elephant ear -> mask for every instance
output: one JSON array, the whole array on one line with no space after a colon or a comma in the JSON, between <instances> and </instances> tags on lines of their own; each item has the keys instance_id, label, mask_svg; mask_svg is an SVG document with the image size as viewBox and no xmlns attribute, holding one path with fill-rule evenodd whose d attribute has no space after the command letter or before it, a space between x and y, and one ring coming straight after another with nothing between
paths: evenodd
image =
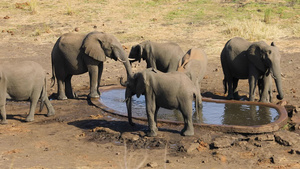
<instances>
[{"instance_id":1,"label":"elephant ear","mask_svg":"<svg viewBox=\"0 0 300 169\"><path fill-rule=\"evenodd\" d=\"M85 38L83 42L82 47L83 48L85 53L94 59L102 62L106 60L106 56L103 49L102 48L103 42L102 42L104 35L104 33L98 32L90 32Z\"/></svg>"},{"instance_id":2,"label":"elephant ear","mask_svg":"<svg viewBox=\"0 0 300 169\"><path fill-rule=\"evenodd\" d=\"M145 77L146 79L145 75L144 77L142 73L138 73L136 76L135 81L136 79L136 94L138 98L144 93L146 88L145 89L146 84L145 81L146 80Z\"/></svg>"},{"instance_id":3,"label":"elephant ear","mask_svg":"<svg viewBox=\"0 0 300 169\"><path fill-rule=\"evenodd\" d=\"M263 59L264 55L263 52L260 47L260 46L256 44L253 44L248 48L247 53L247 57L250 62L258 69L263 72L266 72L266 68L264 64L264 57Z\"/></svg>"}]
</instances>

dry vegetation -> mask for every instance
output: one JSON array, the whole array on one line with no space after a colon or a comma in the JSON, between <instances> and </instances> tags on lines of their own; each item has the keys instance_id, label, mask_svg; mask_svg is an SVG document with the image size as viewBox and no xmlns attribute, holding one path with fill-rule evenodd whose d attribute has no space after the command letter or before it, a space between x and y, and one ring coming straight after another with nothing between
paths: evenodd
<instances>
[{"instance_id":1,"label":"dry vegetation","mask_svg":"<svg viewBox=\"0 0 300 169\"><path fill-rule=\"evenodd\" d=\"M104 0L60 0L46 1L30 0L26 1L22 0L4 0L0 2L0 30L3 32L1 36L3 42L7 39L18 41L36 41L39 43L54 43L61 34L74 31L77 31L86 33L95 30L108 32L118 37L121 43L129 47L138 42L148 39L155 41L173 41L178 43L186 50L192 47L200 47L204 49L210 57L218 57L221 50L225 42L232 37L236 36L240 36L252 41L258 40L275 41L282 41L281 45L294 45L285 42L286 38L300 37L300 7L299 0L283 0L279 1L271 0L174 0L118 0L114 1Z\"/></svg>"}]
</instances>

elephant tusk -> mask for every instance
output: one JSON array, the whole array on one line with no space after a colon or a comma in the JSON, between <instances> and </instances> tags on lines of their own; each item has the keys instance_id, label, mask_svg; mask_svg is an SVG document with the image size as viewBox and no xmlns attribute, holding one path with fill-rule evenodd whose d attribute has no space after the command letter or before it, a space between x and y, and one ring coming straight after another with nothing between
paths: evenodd
<instances>
[{"instance_id":1,"label":"elephant tusk","mask_svg":"<svg viewBox=\"0 0 300 169\"><path fill-rule=\"evenodd\" d=\"M274 75L272 71L270 71L270 73L272 77L272 78L276 80L277 79Z\"/></svg>"},{"instance_id":2,"label":"elephant tusk","mask_svg":"<svg viewBox=\"0 0 300 169\"><path fill-rule=\"evenodd\" d=\"M123 102L127 102L129 98L127 98L122 101Z\"/></svg>"},{"instance_id":3,"label":"elephant tusk","mask_svg":"<svg viewBox=\"0 0 300 169\"><path fill-rule=\"evenodd\" d=\"M128 58L129 61L136 61L136 59L132 58Z\"/></svg>"},{"instance_id":4,"label":"elephant tusk","mask_svg":"<svg viewBox=\"0 0 300 169\"><path fill-rule=\"evenodd\" d=\"M117 57L118 61L125 63L126 61L121 60L118 56L118 59Z\"/></svg>"}]
</instances>

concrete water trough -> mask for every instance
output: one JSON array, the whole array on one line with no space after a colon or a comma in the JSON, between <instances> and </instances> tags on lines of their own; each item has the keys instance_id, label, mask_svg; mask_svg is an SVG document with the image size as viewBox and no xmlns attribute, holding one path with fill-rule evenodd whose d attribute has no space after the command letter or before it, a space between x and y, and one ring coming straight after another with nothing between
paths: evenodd
<instances>
[{"instance_id":1,"label":"concrete water trough","mask_svg":"<svg viewBox=\"0 0 300 169\"><path fill-rule=\"evenodd\" d=\"M203 98L203 107L200 115L193 115L194 126L197 127L204 128L216 131L244 133L263 133L276 131L285 125L288 119L287 113L284 107L270 103L266 103L243 101L223 100L219 100L207 98ZM127 117L127 112L126 105L124 101L125 97L125 88L120 86L106 86L99 88L102 94L100 100L96 99L91 100L93 104L105 111L120 116ZM183 124L182 116L181 113L176 110L169 110L160 108L157 116L158 122L174 124ZM132 110L133 119L147 121L145 108L144 95L139 98L133 97Z\"/></svg>"}]
</instances>

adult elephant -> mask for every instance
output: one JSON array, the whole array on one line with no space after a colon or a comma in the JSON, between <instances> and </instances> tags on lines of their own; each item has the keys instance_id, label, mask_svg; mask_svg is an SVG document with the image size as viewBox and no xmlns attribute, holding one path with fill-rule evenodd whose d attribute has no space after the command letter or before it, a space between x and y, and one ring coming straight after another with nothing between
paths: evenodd
<instances>
[{"instance_id":1,"label":"adult elephant","mask_svg":"<svg viewBox=\"0 0 300 169\"><path fill-rule=\"evenodd\" d=\"M149 132L146 134L149 136L157 136L157 113L160 107L168 109L177 109L182 113L184 121L184 127L180 134L185 135L193 135L194 131L192 119L193 111L193 101L195 99L197 104L199 97L197 89L193 83L188 77L185 73L175 71L166 73L156 70L152 68L149 68L135 74L124 84L120 78L120 84L126 87L125 98L126 96L126 104L128 112L128 119L130 124L133 125L132 119L131 104L131 100L133 95L137 95L138 98L141 95L145 95L146 109L148 120ZM199 105L195 104L196 109L196 113L199 113Z\"/></svg>"},{"instance_id":2,"label":"adult elephant","mask_svg":"<svg viewBox=\"0 0 300 169\"><path fill-rule=\"evenodd\" d=\"M163 72L168 72L175 71L177 70L179 61L184 54L183 50L182 50L178 44L170 42L168 43L158 43L147 40L132 47L130 52L129 57L130 62L141 61L141 59L145 60L147 64L147 68L151 67L155 69L159 70Z\"/></svg>"},{"instance_id":3,"label":"adult elephant","mask_svg":"<svg viewBox=\"0 0 300 169\"><path fill-rule=\"evenodd\" d=\"M207 66L207 56L205 52L201 49L199 48L193 48L189 50L188 51L180 60L177 71L182 72L184 72L192 81L195 85L199 92L200 100L199 98L199 103L201 106L202 102L200 91L201 87L201 82L206 72Z\"/></svg>"},{"instance_id":4,"label":"adult elephant","mask_svg":"<svg viewBox=\"0 0 300 169\"><path fill-rule=\"evenodd\" d=\"M268 76L272 76L275 80L276 85L278 93L277 98L279 100L283 99L282 83L281 78L280 60L281 56L278 49L273 42L269 45L262 41L256 42L251 43L240 37L235 37L227 42L221 54L221 62L223 70L224 76L223 85L224 83L225 93L226 93L228 85L228 99L238 99L237 85L239 79L248 79L249 83L249 100L254 102L255 92L255 88L259 79L263 79L263 89L269 90L272 80L263 78L271 78ZM268 92L259 91L262 93L260 101L267 101L262 98L267 96L262 94Z\"/></svg>"},{"instance_id":5,"label":"adult elephant","mask_svg":"<svg viewBox=\"0 0 300 169\"><path fill-rule=\"evenodd\" d=\"M100 93L98 89L99 87L102 74L103 70L103 63L106 59L106 57L116 60L122 61L127 71L127 75L130 76L131 74L131 66L128 60L127 55L123 49L119 41L112 35L105 33L96 31L86 34L72 33L68 33L63 35L58 39L53 48L51 56L52 58L52 87L55 82L55 76L57 79L58 89L58 97L57 99L61 100L75 97L71 84L71 79L73 75L77 75L89 72L90 82L90 92L87 97L94 98L99 97Z\"/></svg>"}]
</instances>

